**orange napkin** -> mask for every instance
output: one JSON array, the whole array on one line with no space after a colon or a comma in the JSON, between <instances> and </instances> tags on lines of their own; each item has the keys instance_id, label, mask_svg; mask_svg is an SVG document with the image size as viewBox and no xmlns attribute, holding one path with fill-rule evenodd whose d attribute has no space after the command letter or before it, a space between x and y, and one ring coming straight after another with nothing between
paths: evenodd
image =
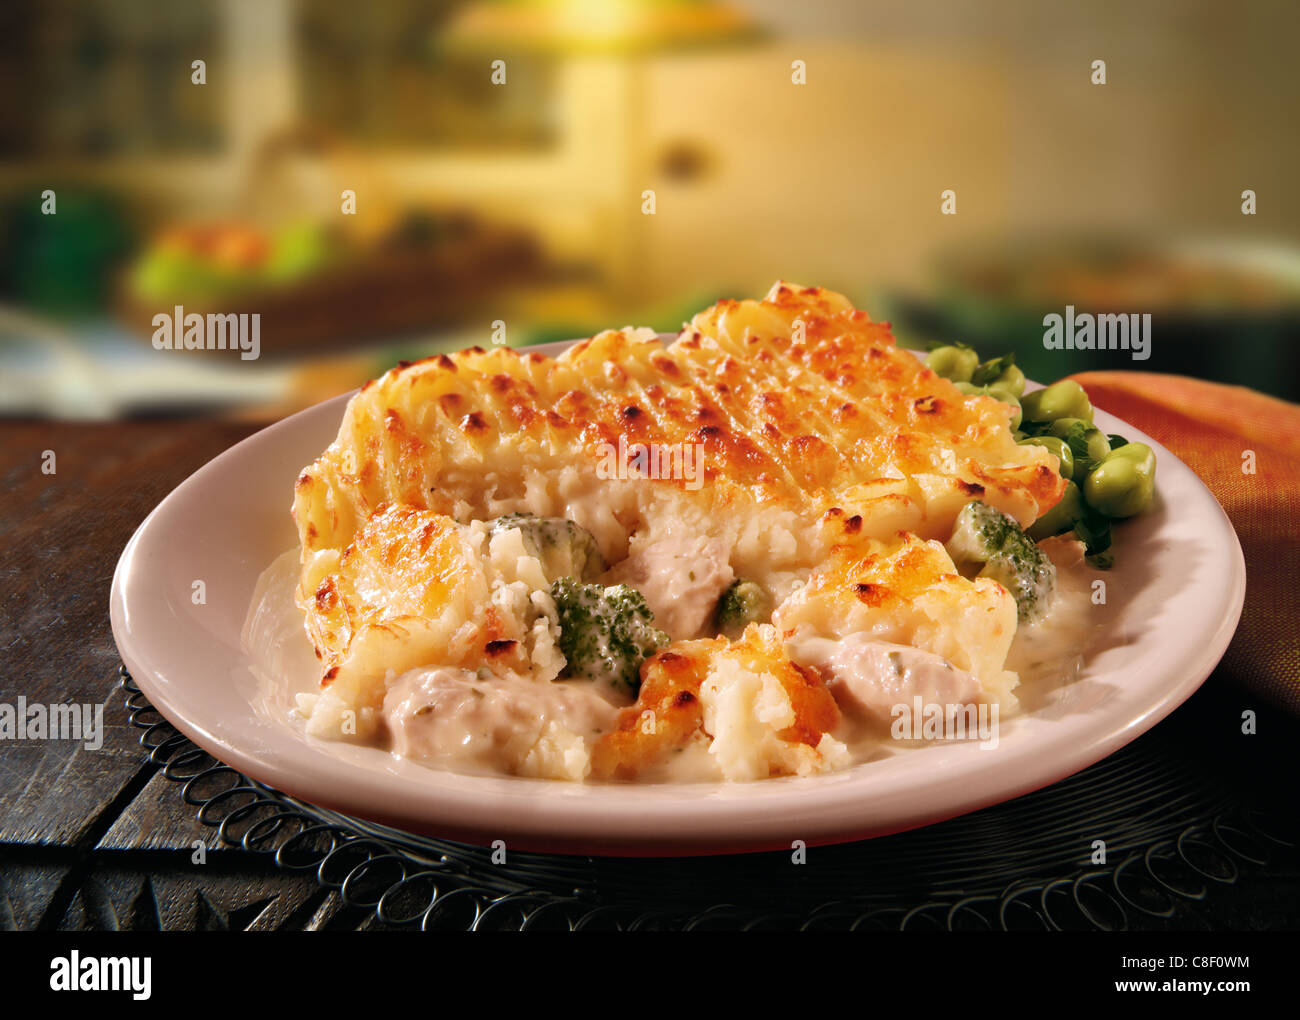
<instances>
[{"instance_id":1,"label":"orange napkin","mask_svg":"<svg viewBox=\"0 0 1300 1020\"><path fill-rule=\"evenodd\" d=\"M1295 597L1300 580L1300 407L1241 387L1222 385L1179 376L1119 371L1082 373L1075 376L1095 405L1126 420L1164 444L1195 471L1226 511L1242 544L1247 570L1247 586L1241 622L1219 669L1257 695L1300 715L1300 601ZM1256 474L1243 473L1243 452L1254 450Z\"/></svg>"}]
</instances>

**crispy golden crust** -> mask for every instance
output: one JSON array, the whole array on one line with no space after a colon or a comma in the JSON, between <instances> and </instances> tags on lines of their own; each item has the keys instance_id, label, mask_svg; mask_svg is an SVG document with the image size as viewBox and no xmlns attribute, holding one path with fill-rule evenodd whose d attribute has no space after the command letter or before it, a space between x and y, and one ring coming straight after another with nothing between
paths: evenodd
<instances>
[{"instance_id":1,"label":"crispy golden crust","mask_svg":"<svg viewBox=\"0 0 1300 1020\"><path fill-rule=\"evenodd\" d=\"M737 657L744 668L756 673L768 673L777 677L785 691L795 717L793 725L777 734L783 739L816 748L824 734L834 730L840 721L840 710L817 669L795 663L787 657L778 632L773 628L750 625L728 651Z\"/></svg>"},{"instance_id":2,"label":"crispy golden crust","mask_svg":"<svg viewBox=\"0 0 1300 1020\"><path fill-rule=\"evenodd\" d=\"M703 716L699 693L712 657L726 642L718 640L682 641L646 660L641 669L642 683L637 702L620 712L615 729L595 742L591 756L591 775L598 779L631 779L689 741L700 728Z\"/></svg>"},{"instance_id":3,"label":"crispy golden crust","mask_svg":"<svg viewBox=\"0 0 1300 1020\"><path fill-rule=\"evenodd\" d=\"M833 638L869 631L884 640L927 648L987 682L997 682L1016 627L1016 602L1004 586L989 577L963 578L942 544L904 532L887 542L864 536L848 537L835 545L804 586L777 608L772 621L787 638L805 628Z\"/></svg>"},{"instance_id":4,"label":"crispy golden crust","mask_svg":"<svg viewBox=\"0 0 1300 1020\"><path fill-rule=\"evenodd\" d=\"M379 625L406 617L435 618L447 609L453 589L466 586L471 573L454 520L402 505L387 508L371 517L342 555L338 570L330 573L303 596L309 601L308 626L328 680L341 652L350 645L359 627Z\"/></svg>"},{"instance_id":5,"label":"crispy golden crust","mask_svg":"<svg viewBox=\"0 0 1300 1020\"><path fill-rule=\"evenodd\" d=\"M556 360L503 348L487 351L477 348L401 366L366 387L350 404L337 442L299 477L294 507L304 551L343 547L377 507L398 501L452 515L458 504L481 504L481 474L493 469L506 485L532 467L543 471L565 463L597 464L604 443L698 444L704 450L705 484L690 497L706 506L733 505L736 489L758 503L774 502L816 517L833 506L853 508L861 486L891 485L890 500L911 505L909 524L925 537L944 537L962 503L980 497L1027 524L1057 501L1065 486L1045 448L1014 444L1004 406L989 397L966 397L896 346L889 330L829 291L780 285L763 301L725 301L700 314L666 350L653 338L615 330L575 344ZM874 503L862 506L868 532L879 534ZM657 480L650 484L686 489L681 478Z\"/></svg>"},{"instance_id":6,"label":"crispy golden crust","mask_svg":"<svg viewBox=\"0 0 1300 1020\"><path fill-rule=\"evenodd\" d=\"M751 416L737 415L743 431L766 439L775 459L803 472L792 480L806 488L815 481L825 486L825 505L835 504L854 487L898 475L925 481L901 494L931 506L982 498L1027 524L1058 500L1065 488L1052 459L1013 442L1004 405L987 397L967 397L896 345L887 324L875 323L838 295L819 289L778 284L763 301L724 301L697 316L673 346L691 353L692 360L712 365L728 391L720 397L730 408L748 408ZM952 523L950 514L938 513L940 532Z\"/></svg>"},{"instance_id":7,"label":"crispy golden crust","mask_svg":"<svg viewBox=\"0 0 1300 1020\"><path fill-rule=\"evenodd\" d=\"M702 727L704 715L699 691L719 653L733 656L748 671L773 675L781 682L794 715L794 723L777 734L783 740L816 748L823 737L840 723L840 711L817 669L796 664L787 657L774 629L750 626L737 642L715 639L675 642L670 648L647 659L642 668L642 684L637 702L620 713L614 730L600 738L593 747L591 761L593 778L631 780L692 740Z\"/></svg>"},{"instance_id":8,"label":"crispy golden crust","mask_svg":"<svg viewBox=\"0 0 1300 1020\"><path fill-rule=\"evenodd\" d=\"M369 518L340 557L327 556L328 568L317 562L318 571L305 571L297 595L321 668L321 687L336 688L355 707L376 709L383 700L384 676L431 663L484 665L495 673L527 668L527 656L520 646L522 635L513 619L498 612L491 602L489 585L480 562L451 518L402 504L383 507Z\"/></svg>"}]
</instances>

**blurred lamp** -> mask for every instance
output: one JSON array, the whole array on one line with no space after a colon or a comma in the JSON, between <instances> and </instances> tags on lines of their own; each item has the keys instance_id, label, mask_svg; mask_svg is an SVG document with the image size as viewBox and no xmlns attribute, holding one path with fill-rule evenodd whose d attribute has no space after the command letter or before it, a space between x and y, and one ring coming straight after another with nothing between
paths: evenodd
<instances>
[{"instance_id":1,"label":"blurred lamp","mask_svg":"<svg viewBox=\"0 0 1300 1020\"><path fill-rule=\"evenodd\" d=\"M480 51L510 49L562 54L589 53L621 53L731 41L754 34L756 25L748 15L727 5L706 0L505 0L473 3L454 16L440 35L440 43L447 48Z\"/></svg>"}]
</instances>

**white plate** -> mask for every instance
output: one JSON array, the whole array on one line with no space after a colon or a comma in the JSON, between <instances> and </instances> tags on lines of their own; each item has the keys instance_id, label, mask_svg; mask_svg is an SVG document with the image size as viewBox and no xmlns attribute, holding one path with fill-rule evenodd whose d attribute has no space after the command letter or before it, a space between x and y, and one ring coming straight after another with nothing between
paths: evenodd
<instances>
[{"instance_id":1,"label":"white plate","mask_svg":"<svg viewBox=\"0 0 1300 1020\"><path fill-rule=\"evenodd\" d=\"M974 742L937 743L828 775L737 784L661 785L582 785L531 779L467 775L435 770L375 750L317 741L253 708L260 692L241 644L241 627L259 574L297 539L289 514L294 478L334 439L349 394L303 411L246 439L199 470L166 498L135 532L116 567L111 596L112 627L121 657L152 705L193 741L250 777L318 805L419 833L520 849L613 854L696 854L790 847L797 839L811 845L886 834L952 817L1047 786L1113 753L1166 716L1201 684L1222 656L1239 619L1245 588L1244 560L1232 527L1212 495L1184 464L1153 440L1103 411L1096 416L1100 428L1149 443L1156 452L1158 500L1154 510L1117 528L1116 567L1106 573L1108 625L1078 681L1050 690L1020 692L1028 711L1001 724L999 747L983 750ZM206 605L191 602L196 579L206 585Z\"/></svg>"}]
</instances>

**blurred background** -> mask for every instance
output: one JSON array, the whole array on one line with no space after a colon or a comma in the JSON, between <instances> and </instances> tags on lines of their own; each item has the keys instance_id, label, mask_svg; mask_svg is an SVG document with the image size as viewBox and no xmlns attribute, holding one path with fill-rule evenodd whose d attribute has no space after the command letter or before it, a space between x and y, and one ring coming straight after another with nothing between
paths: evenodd
<instances>
[{"instance_id":1,"label":"blurred background","mask_svg":"<svg viewBox=\"0 0 1300 1020\"><path fill-rule=\"evenodd\" d=\"M0 8L0 415L99 419L167 415L276 416L351 388L402 359L492 341L495 321L515 347L632 323L669 331L718 296L759 296L778 278L840 289L911 345L963 339L988 356L1015 349L1031 378L1104 367L1190 374L1300 399L1300 200L1296 198L1299 5L1289 0L1043 4L1034 0L782 3L777 0L384 0L7 0ZM1152 313L1153 358L1134 363L1126 352L1044 352L1042 317L1070 304L1080 311ZM260 313L260 358L244 362L228 351L157 351L150 343L153 316L181 305L187 312ZM939 213L944 189L956 192L956 216ZM1093 85L1093 60L1105 60L1106 85ZM1243 216L1243 191L1256 193L1257 213Z\"/></svg>"}]
</instances>

